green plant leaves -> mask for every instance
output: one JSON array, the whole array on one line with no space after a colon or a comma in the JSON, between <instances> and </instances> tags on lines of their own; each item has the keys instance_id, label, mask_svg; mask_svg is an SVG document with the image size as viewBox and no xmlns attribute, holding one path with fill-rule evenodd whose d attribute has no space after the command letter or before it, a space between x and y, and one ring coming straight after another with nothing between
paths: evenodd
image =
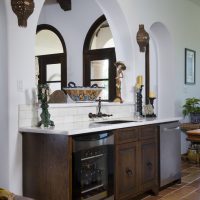
<instances>
[{"instance_id":1,"label":"green plant leaves","mask_svg":"<svg viewBox=\"0 0 200 200\"><path fill-rule=\"evenodd\" d=\"M185 104L181 107L183 107L183 111L182 112L184 116L189 115L191 113L200 113L200 99L194 97L192 98L188 98L185 100Z\"/></svg>"}]
</instances>

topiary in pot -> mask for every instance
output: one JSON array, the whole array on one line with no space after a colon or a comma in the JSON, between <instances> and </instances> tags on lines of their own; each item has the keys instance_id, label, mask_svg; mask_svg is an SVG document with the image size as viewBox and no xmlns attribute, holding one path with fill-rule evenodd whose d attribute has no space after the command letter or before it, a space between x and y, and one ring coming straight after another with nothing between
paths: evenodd
<instances>
[{"instance_id":1,"label":"topiary in pot","mask_svg":"<svg viewBox=\"0 0 200 200\"><path fill-rule=\"evenodd\" d=\"M200 123L200 99L194 97L192 98L188 98L185 100L185 104L183 106L183 111L182 111L184 116L189 115L191 119L191 122L194 123Z\"/></svg>"}]
</instances>

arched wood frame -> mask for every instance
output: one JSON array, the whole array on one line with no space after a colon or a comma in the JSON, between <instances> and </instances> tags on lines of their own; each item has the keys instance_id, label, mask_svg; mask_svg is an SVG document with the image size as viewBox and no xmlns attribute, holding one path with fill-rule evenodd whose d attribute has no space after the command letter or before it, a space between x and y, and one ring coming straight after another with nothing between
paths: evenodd
<instances>
[{"instance_id":1,"label":"arched wood frame","mask_svg":"<svg viewBox=\"0 0 200 200\"><path fill-rule=\"evenodd\" d=\"M49 30L53 32L57 35L61 42L63 47L63 50L66 56L66 53L67 55L65 42L60 32L54 27L48 24L41 24L37 26L36 34L41 31L44 30Z\"/></svg>"},{"instance_id":2,"label":"arched wood frame","mask_svg":"<svg viewBox=\"0 0 200 200\"><path fill-rule=\"evenodd\" d=\"M37 26L36 34L41 31L44 30L48 30L54 32L60 40L63 48L63 53L53 54L37 56L39 60L39 66L43 66L50 63L47 62L50 62L51 64L58 63L58 62L61 63L61 89L67 85L67 52L65 42L60 32L54 27L48 24L41 24ZM46 69L44 69L40 68L39 81L39 83L45 83L46 77Z\"/></svg>"},{"instance_id":3,"label":"arched wood frame","mask_svg":"<svg viewBox=\"0 0 200 200\"><path fill-rule=\"evenodd\" d=\"M116 60L115 48L96 49L92 50L91 49L91 43L93 39L94 34L98 27L105 21L106 21L106 17L103 15L100 17L93 23L86 36L83 49L83 85L86 86L90 86L90 61L93 59L109 59L109 94L108 101L112 101L115 99L116 95L116 79L115 81L116 73L116 68L113 64L117 61Z\"/></svg>"}]
</instances>

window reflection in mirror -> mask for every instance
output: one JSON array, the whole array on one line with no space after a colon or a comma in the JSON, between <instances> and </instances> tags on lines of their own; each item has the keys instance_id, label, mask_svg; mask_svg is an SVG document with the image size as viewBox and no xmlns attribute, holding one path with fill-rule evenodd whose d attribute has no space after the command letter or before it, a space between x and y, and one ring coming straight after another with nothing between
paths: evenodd
<instances>
[{"instance_id":1,"label":"window reflection in mirror","mask_svg":"<svg viewBox=\"0 0 200 200\"><path fill-rule=\"evenodd\" d=\"M96 49L112 48L116 47L114 45L113 37L108 23L106 19L104 22L100 24L100 25L95 31L93 35L93 37L91 41L91 48L90 48L91 50Z\"/></svg>"},{"instance_id":2,"label":"window reflection in mirror","mask_svg":"<svg viewBox=\"0 0 200 200\"><path fill-rule=\"evenodd\" d=\"M64 40L58 30L53 27L49 25L39 25L37 29L36 40L35 52L36 60L36 70L38 77L36 77L38 81L39 84L49 83L50 93L50 94L54 92L56 90L61 90L63 86L64 88L66 85L67 79L67 75L66 70L67 72L66 63L66 50Z\"/></svg>"},{"instance_id":3,"label":"window reflection in mirror","mask_svg":"<svg viewBox=\"0 0 200 200\"><path fill-rule=\"evenodd\" d=\"M105 16L101 16L91 27L85 39L83 61L84 59L84 86L90 86L93 84L98 84L98 86L104 87L104 88L100 95L102 100L107 101L113 101L116 95L115 86L116 69L114 66L114 62L116 62L115 48L112 34L108 23Z\"/></svg>"}]
</instances>

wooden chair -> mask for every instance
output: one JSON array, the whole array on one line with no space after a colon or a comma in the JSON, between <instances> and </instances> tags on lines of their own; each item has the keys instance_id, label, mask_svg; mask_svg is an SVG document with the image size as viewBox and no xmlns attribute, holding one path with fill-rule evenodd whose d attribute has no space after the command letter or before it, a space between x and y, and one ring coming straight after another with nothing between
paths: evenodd
<instances>
[{"instance_id":1,"label":"wooden chair","mask_svg":"<svg viewBox=\"0 0 200 200\"><path fill-rule=\"evenodd\" d=\"M50 98L48 103L66 103L66 97L65 93L61 90L57 90L53 92L50 96Z\"/></svg>"}]
</instances>

